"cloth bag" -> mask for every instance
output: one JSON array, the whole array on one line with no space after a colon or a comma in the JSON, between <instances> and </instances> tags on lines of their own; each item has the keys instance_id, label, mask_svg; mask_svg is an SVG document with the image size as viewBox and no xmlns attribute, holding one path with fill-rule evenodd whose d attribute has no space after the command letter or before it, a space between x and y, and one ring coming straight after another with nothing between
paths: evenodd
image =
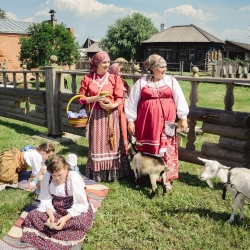
<instances>
[{"instance_id":1,"label":"cloth bag","mask_svg":"<svg viewBox=\"0 0 250 250\"><path fill-rule=\"evenodd\" d=\"M164 123L165 129L165 134L170 137L174 137L175 136L175 132L177 127L177 123L165 121L165 125Z\"/></svg>"}]
</instances>

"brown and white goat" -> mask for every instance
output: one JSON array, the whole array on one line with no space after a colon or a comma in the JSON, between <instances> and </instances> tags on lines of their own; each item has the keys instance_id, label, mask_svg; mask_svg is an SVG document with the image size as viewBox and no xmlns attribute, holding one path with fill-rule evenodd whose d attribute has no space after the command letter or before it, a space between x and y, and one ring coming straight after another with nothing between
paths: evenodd
<instances>
[{"instance_id":1,"label":"brown and white goat","mask_svg":"<svg viewBox=\"0 0 250 250\"><path fill-rule=\"evenodd\" d=\"M159 179L163 180L161 182L163 189L163 194L164 196L167 190L166 186L167 168L167 167L165 163L162 158L147 154L144 154L140 152L140 151L136 149L136 143L134 139L131 140L133 141L129 143L128 156L129 160L134 172L136 188L139 188L139 183L138 181L141 176L145 175L149 175L151 184L152 190L150 197L151 199L155 196L157 189L157 180Z\"/></svg>"}]
</instances>

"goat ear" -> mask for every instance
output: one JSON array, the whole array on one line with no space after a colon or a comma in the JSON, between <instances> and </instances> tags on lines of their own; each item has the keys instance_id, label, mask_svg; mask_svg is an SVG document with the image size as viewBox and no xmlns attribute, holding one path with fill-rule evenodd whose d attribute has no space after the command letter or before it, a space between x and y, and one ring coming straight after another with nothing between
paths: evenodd
<instances>
[{"instance_id":1,"label":"goat ear","mask_svg":"<svg viewBox=\"0 0 250 250\"><path fill-rule=\"evenodd\" d=\"M219 164L219 169L230 169L230 167L225 166L221 164Z\"/></svg>"}]
</instances>

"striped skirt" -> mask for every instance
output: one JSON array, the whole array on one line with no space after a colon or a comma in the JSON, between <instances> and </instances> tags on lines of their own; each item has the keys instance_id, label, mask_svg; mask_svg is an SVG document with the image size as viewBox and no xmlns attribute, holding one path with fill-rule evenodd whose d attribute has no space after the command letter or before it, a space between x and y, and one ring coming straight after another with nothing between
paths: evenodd
<instances>
[{"instance_id":1,"label":"striped skirt","mask_svg":"<svg viewBox=\"0 0 250 250\"><path fill-rule=\"evenodd\" d=\"M111 110L109 116L107 111L102 109L101 110L95 109L93 110L90 121L89 141L89 145L88 162L87 162L85 175L90 178L96 181L116 181L123 177L129 175L129 163L125 151L125 149L122 137L120 121L118 108ZM110 140L110 128L109 119L111 119L112 128L114 133L114 142L112 147Z\"/></svg>"}]
</instances>

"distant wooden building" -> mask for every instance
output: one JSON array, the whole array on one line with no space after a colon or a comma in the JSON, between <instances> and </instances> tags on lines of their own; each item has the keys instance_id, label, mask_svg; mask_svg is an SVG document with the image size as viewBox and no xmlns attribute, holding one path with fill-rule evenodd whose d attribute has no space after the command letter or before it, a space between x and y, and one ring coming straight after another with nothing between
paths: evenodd
<instances>
[{"instance_id":1,"label":"distant wooden building","mask_svg":"<svg viewBox=\"0 0 250 250\"><path fill-rule=\"evenodd\" d=\"M199 65L199 69L208 69L208 68L213 60L221 61L224 51L223 45L224 47L225 42L219 39L205 31L194 25L187 25L173 26L167 29L162 28L161 32L157 33L147 40L143 41L141 44L141 57L143 61L150 55L154 53L161 55L169 64L168 68L171 68L171 63L179 63L180 61L184 61L184 69L190 69L190 63L195 65ZM165 27L162 24L161 27Z\"/></svg>"},{"instance_id":2,"label":"distant wooden building","mask_svg":"<svg viewBox=\"0 0 250 250\"><path fill-rule=\"evenodd\" d=\"M235 60L235 58L238 58L242 60L245 60L250 58L250 44L237 42L226 40L225 43L227 44L223 45L225 50L224 55L224 57L229 58L232 60Z\"/></svg>"},{"instance_id":3,"label":"distant wooden building","mask_svg":"<svg viewBox=\"0 0 250 250\"><path fill-rule=\"evenodd\" d=\"M94 43L84 51L87 55L89 57L87 58L92 58L92 56L96 53L100 51L102 51L102 50L99 46L99 42L96 42Z\"/></svg>"},{"instance_id":4,"label":"distant wooden building","mask_svg":"<svg viewBox=\"0 0 250 250\"><path fill-rule=\"evenodd\" d=\"M82 46L82 48L88 48L93 44L100 41L98 40L100 39L96 39L88 37L85 42Z\"/></svg>"}]
</instances>

